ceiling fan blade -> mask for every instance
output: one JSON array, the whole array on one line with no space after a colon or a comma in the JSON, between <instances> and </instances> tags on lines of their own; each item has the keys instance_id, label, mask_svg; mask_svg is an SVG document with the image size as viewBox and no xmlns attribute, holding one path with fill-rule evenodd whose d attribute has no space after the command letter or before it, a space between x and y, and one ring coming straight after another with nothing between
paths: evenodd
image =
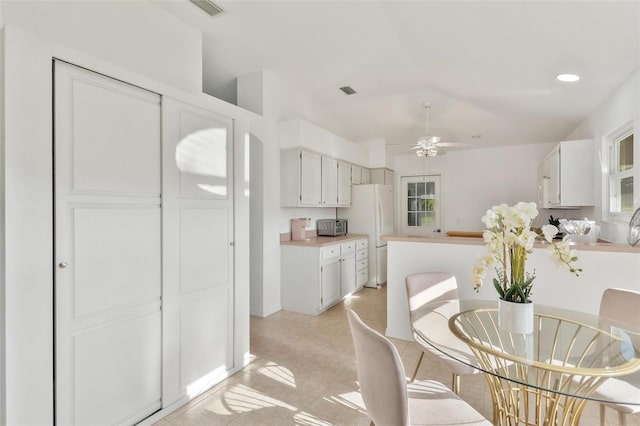
<instances>
[{"instance_id":1,"label":"ceiling fan blade","mask_svg":"<svg viewBox=\"0 0 640 426\"><path fill-rule=\"evenodd\" d=\"M436 145L443 147L469 147L473 146L472 144L464 143L445 142L441 142Z\"/></svg>"}]
</instances>

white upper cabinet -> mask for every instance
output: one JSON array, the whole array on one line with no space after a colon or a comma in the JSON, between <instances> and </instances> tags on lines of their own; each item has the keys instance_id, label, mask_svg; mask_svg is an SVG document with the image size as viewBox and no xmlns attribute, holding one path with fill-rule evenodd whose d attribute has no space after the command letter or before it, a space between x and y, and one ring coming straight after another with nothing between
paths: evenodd
<instances>
[{"instance_id":1,"label":"white upper cabinet","mask_svg":"<svg viewBox=\"0 0 640 426\"><path fill-rule=\"evenodd\" d=\"M361 173L361 183L364 184L370 184L371 182L371 174L370 169L362 168Z\"/></svg>"},{"instance_id":2,"label":"white upper cabinet","mask_svg":"<svg viewBox=\"0 0 640 426\"><path fill-rule=\"evenodd\" d=\"M350 167L352 172L351 175L351 183L355 185L361 184L362 182L362 168L359 166L354 165Z\"/></svg>"},{"instance_id":3,"label":"white upper cabinet","mask_svg":"<svg viewBox=\"0 0 640 426\"><path fill-rule=\"evenodd\" d=\"M286 207L349 207L351 200L351 165L331 157L322 155L316 152L301 148L281 149L281 206Z\"/></svg>"},{"instance_id":4,"label":"white upper cabinet","mask_svg":"<svg viewBox=\"0 0 640 426\"><path fill-rule=\"evenodd\" d=\"M351 202L351 196L352 166L347 163L339 161L338 164L338 180L337 184L338 196L338 206L349 206Z\"/></svg>"},{"instance_id":5,"label":"white upper cabinet","mask_svg":"<svg viewBox=\"0 0 640 426\"><path fill-rule=\"evenodd\" d=\"M322 169L321 180L322 206L334 206L338 204L338 161L333 158L322 156Z\"/></svg>"},{"instance_id":6,"label":"white upper cabinet","mask_svg":"<svg viewBox=\"0 0 640 426\"><path fill-rule=\"evenodd\" d=\"M322 159L320 155L316 153L308 151L301 151L299 156L300 160L300 195L299 200L301 205L312 206L318 206L321 202L321 175Z\"/></svg>"},{"instance_id":7,"label":"white upper cabinet","mask_svg":"<svg viewBox=\"0 0 640 426\"><path fill-rule=\"evenodd\" d=\"M594 169L593 159L594 153L593 140L578 140L574 141L564 141L555 146L544 158L539 167L540 178L538 188L540 206L544 208L568 208L594 205L593 187Z\"/></svg>"},{"instance_id":8,"label":"white upper cabinet","mask_svg":"<svg viewBox=\"0 0 640 426\"><path fill-rule=\"evenodd\" d=\"M394 182L394 174L393 170L385 168L375 168L371 170L371 174L370 183L374 184L389 185L393 186Z\"/></svg>"}]
</instances>

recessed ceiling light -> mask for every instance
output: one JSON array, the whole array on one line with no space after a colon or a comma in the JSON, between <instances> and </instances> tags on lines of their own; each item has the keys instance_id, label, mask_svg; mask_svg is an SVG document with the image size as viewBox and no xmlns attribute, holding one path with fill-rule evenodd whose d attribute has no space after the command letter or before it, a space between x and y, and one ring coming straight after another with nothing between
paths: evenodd
<instances>
[{"instance_id":1,"label":"recessed ceiling light","mask_svg":"<svg viewBox=\"0 0 640 426\"><path fill-rule=\"evenodd\" d=\"M576 82L576 81L580 80L580 76L579 76L575 74L563 73L565 74L560 74L556 76L557 80L564 82Z\"/></svg>"}]
</instances>

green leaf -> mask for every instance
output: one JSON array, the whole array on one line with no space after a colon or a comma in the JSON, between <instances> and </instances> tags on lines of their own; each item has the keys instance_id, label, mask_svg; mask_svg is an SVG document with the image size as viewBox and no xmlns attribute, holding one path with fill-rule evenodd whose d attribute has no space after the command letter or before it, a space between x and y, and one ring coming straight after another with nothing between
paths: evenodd
<instances>
[{"instance_id":1,"label":"green leaf","mask_svg":"<svg viewBox=\"0 0 640 426\"><path fill-rule=\"evenodd\" d=\"M499 282L495 277L493 280L493 283L496 290L500 297L500 298L505 299L505 297L504 292Z\"/></svg>"}]
</instances>

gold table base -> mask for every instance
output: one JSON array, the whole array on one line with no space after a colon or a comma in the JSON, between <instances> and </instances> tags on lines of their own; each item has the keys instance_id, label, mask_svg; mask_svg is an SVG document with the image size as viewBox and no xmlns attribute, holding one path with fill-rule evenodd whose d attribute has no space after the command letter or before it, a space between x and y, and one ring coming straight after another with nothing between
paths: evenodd
<instances>
[{"instance_id":1,"label":"gold table base","mask_svg":"<svg viewBox=\"0 0 640 426\"><path fill-rule=\"evenodd\" d=\"M618 336L589 325L549 315L536 314L537 326L533 334L515 334L499 329L495 309L478 309L457 314L450 318L449 327L454 334L469 345L485 374L493 401L493 424L498 425L521 426L556 425L573 426L578 424L588 397L608 378L632 373L640 369L640 359L637 354L629 360L621 355L621 340Z\"/></svg>"}]
</instances>

